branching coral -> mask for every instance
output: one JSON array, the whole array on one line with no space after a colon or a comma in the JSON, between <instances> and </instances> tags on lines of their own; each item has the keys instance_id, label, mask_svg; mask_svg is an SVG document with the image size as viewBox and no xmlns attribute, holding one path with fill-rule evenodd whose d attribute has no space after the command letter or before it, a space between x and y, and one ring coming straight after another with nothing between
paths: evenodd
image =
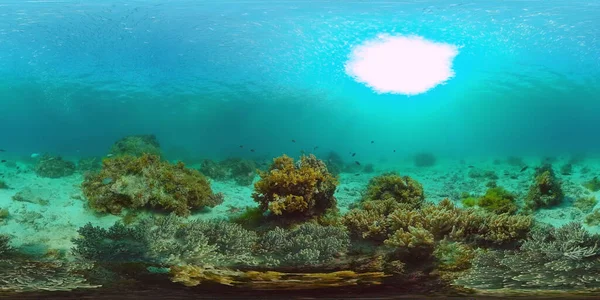
<instances>
[{"instance_id":1,"label":"branching coral","mask_svg":"<svg viewBox=\"0 0 600 300\"><path fill-rule=\"evenodd\" d=\"M535 209L553 206L559 204L563 199L564 195L559 181L555 176L552 166L547 163L536 169L534 182L530 187L529 191L525 199L526 205L529 209Z\"/></svg>"},{"instance_id":2,"label":"branching coral","mask_svg":"<svg viewBox=\"0 0 600 300\"><path fill-rule=\"evenodd\" d=\"M133 226L125 226L121 223L117 223L107 230L99 227L95 227L89 224L79 229L80 237L73 240L74 245L73 252L83 258L100 262L137 262L166 265L195 264L231 265L236 264L251 265L253 260L252 253L258 238L255 233L245 230L238 225L221 221L195 221L188 223L173 214L166 217L159 217L145 218Z\"/></svg>"},{"instance_id":3,"label":"branching coral","mask_svg":"<svg viewBox=\"0 0 600 300\"><path fill-rule=\"evenodd\" d=\"M363 196L363 201L380 200L393 199L398 202L408 204L417 209L424 201L424 197L423 188L421 184L415 180L407 176L401 176L395 173L387 173L371 179Z\"/></svg>"},{"instance_id":4,"label":"branching coral","mask_svg":"<svg viewBox=\"0 0 600 300\"><path fill-rule=\"evenodd\" d=\"M132 136L127 136L120 139L114 143L109 152L111 154L115 156L129 155L132 156L141 156L147 154L158 156L162 156L161 155L160 145L155 135L130 135Z\"/></svg>"},{"instance_id":5,"label":"branching coral","mask_svg":"<svg viewBox=\"0 0 600 300\"><path fill-rule=\"evenodd\" d=\"M90 207L100 212L120 213L123 208L137 209L142 208L151 208L172 211L180 215L188 215L191 209L196 209L206 207L213 207L223 202L222 194L213 194L208 180L196 170L188 169L181 162L175 165L162 161L156 156L145 154L140 157L122 156L103 160L103 169L98 173L87 175L82 185L83 192L89 201Z\"/></svg>"},{"instance_id":6,"label":"branching coral","mask_svg":"<svg viewBox=\"0 0 600 300\"><path fill-rule=\"evenodd\" d=\"M457 283L468 287L484 289L509 288L518 289L563 289L600 288L600 279L597 275L600 271L600 249L598 245L600 241L600 236L588 234L578 223L570 223L558 229L545 227L539 227L532 231L530 238L525 241L519 251L492 251L484 252L475 259L473 269L463 277L459 279Z\"/></svg>"},{"instance_id":7,"label":"branching coral","mask_svg":"<svg viewBox=\"0 0 600 300\"><path fill-rule=\"evenodd\" d=\"M296 164L291 157L284 155L274 159L273 163L267 172L260 172L260 180L255 183L255 191L252 196L262 209L270 212L274 215L284 217L288 219L304 219L323 215L328 209L335 208L336 204L334 194L338 181L327 170L325 164L313 155L303 157Z\"/></svg>"},{"instance_id":8,"label":"branching coral","mask_svg":"<svg viewBox=\"0 0 600 300\"><path fill-rule=\"evenodd\" d=\"M315 266L325 264L332 261L337 255L347 252L350 242L349 235L344 227L336 226L323 226L311 223L306 223L293 230L286 230L278 227L266 233L261 239L259 246L259 251L264 258L265 264L273 266Z\"/></svg>"},{"instance_id":9,"label":"branching coral","mask_svg":"<svg viewBox=\"0 0 600 300\"><path fill-rule=\"evenodd\" d=\"M41 156L35 167L35 172L38 176L42 177L51 178L57 178L69 176L74 173L76 168L74 163L65 160L59 156L53 156L46 154Z\"/></svg>"},{"instance_id":10,"label":"branching coral","mask_svg":"<svg viewBox=\"0 0 600 300\"><path fill-rule=\"evenodd\" d=\"M84 288L95 288L100 286L88 283L85 278L81 275L81 271L89 269L90 265L82 263L55 261L50 262L42 261L16 260L0 260L0 291L24 292L29 291L67 291Z\"/></svg>"}]
</instances>

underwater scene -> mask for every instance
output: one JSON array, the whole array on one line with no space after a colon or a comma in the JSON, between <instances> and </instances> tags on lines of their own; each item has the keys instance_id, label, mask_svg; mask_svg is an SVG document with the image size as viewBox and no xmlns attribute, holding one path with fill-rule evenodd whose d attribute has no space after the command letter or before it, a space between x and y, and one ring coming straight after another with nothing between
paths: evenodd
<instances>
[{"instance_id":1,"label":"underwater scene","mask_svg":"<svg viewBox=\"0 0 600 300\"><path fill-rule=\"evenodd\" d=\"M600 2L579 0L509 1L492 0L338 1L155 0L101 1L61 0L29 1L1 0L0 15L0 298L21 299L77 298L246 299L344 298L379 299L430 297L550 297L595 298L600 293Z\"/></svg>"}]
</instances>

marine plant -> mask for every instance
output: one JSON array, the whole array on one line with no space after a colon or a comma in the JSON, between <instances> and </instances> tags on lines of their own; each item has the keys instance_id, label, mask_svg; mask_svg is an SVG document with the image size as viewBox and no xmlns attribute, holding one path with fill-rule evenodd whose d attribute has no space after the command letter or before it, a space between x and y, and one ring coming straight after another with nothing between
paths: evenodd
<instances>
[{"instance_id":1,"label":"marine plant","mask_svg":"<svg viewBox=\"0 0 600 300\"><path fill-rule=\"evenodd\" d=\"M64 160L61 156L53 156L48 154L44 154L44 155L40 157L35 167L35 172L38 176L42 177L51 178L57 178L69 176L75 172L76 168L75 164L72 162Z\"/></svg>"},{"instance_id":2,"label":"marine plant","mask_svg":"<svg viewBox=\"0 0 600 300\"><path fill-rule=\"evenodd\" d=\"M418 182L410 177L406 176L401 176L394 172L390 172L372 178L369 182L366 190L363 195L362 201L394 199L397 203L405 203L412 207L417 208L421 206L425 198L422 185Z\"/></svg>"},{"instance_id":3,"label":"marine plant","mask_svg":"<svg viewBox=\"0 0 600 300\"><path fill-rule=\"evenodd\" d=\"M545 164L536 169L533 182L530 187L528 193L525 198L525 203L527 208L533 210L550 207L558 204L563 201L564 195L559 181L556 177L551 165L549 164Z\"/></svg>"},{"instance_id":4,"label":"marine plant","mask_svg":"<svg viewBox=\"0 0 600 300\"><path fill-rule=\"evenodd\" d=\"M600 209L596 209L586 216L585 221L586 225L591 226L596 226L600 225Z\"/></svg>"},{"instance_id":5,"label":"marine plant","mask_svg":"<svg viewBox=\"0 0 600 300\"><path fill-rule=\"evenodd\" d=\"M125 155L134 156L141 156L147 154L157 156L161 156L162 154L159 143L155 135L151 134L146 135L134 135L126 136L116 141L110 148L109 153L115 156L121 156Z\"/></svg>"},{"instance_id":6,"label":"marine plant","mask_svg":"<svg viewBox=\"0 0 600 300\"><path fill-rule=\"evenodd\" d=\"M252 196L262 210L276 217L282 217L288 220L301 220L321 216L328 210L336 207L336 199L334 195L338 182L336 178L328 172L325 163L312 155L302 157L296 164L293 159L285 155L275 158L268 171L264 172L259 172L260 180L255 183L255 191Z\"/></svg>"},{"instance_id":7,"label":"marine plant","mask_svg":"<svg viewBox=\"0 0 600 300\"><path fill-rule=\"evenodd\" d=\"M107 212L118 215L124 208L133 209L158 209L170 212L174 212L179 215L189 215L192 209L208 207L213 207L223 202L223 196L212 192L208 179L195 170L186 168L184 164L180 162L174 165L161 161L159 156L146 154L140 157L128 156L128 155L109 158L103 160L103 167L100 172L87 175L82 185L82 190L89 203L90 207L99 212Z\"/></svg>"},{"instance_id":8,"label":"marine plant","mask_svg":"<svg viewBox=\"0 0 600 300\"><path fill-rule=\"evenodd\" d=\"M600 236L596 234L592 235L584 229L580 224L572 222L559 228L549 227L536 227L531 233L529 237L521 246L519 250L493 250L480 252L473 263L473 268L462 277L458 279L456 283L472 288L493 289L509 288L514 289L583 289L600 288L600 281L597 275L600 271Z\"/></svg>"}]
</instances>

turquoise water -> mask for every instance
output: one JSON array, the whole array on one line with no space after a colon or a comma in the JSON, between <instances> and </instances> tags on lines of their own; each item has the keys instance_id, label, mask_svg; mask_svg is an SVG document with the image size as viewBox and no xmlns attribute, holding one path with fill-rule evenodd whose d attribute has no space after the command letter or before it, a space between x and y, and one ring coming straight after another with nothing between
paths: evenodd
<instances>
[{"instance_id":1,"label":"turquoise water","mask_svg":"<svg viewBox=\"0 0 600 300\"><path fill-rule=\"evenodd\" d=\"M121 217L94 214L81 187L87 174L79 167L68 175L50 179L39 174L40 158L46 153L76 163L83 157L113 158L112 143L126 136L150 134L158 139L164 160L173 163L180 160L210 177L212 189L225 195L224 203L208 212L193 213L190 219L228 216L230 207L257 206L251 197L255 187L211 176L202 165L206 159L217 162L233 157L255 162L257 168L266 171L273 158L285 154L296 159L310 152L331 165L331 151L339 154L347 167L338 177L337 204L343 213L355 207L370 179L391 170L421 181L428 202L436 203L447 197L461 206L460 192L484 195L489 182L469 173L473 169L498 173L497 183L515 194L521 208L539 163L549 156L565 193L558 206L533 213L535 221L560 226L575 220L591 233L598 232L598 225L584 222L590 211L573 213L576 199L596 196L597 190L584 187L600 173L598 158L600 117L600 4L596 1L442 1L203 1L0 1L0 78L1 177L11 189L0 189L0 209L6 208L10 215L0 225L0 233L8 233L15 248L29 256L32 245L67 251L66 259L72 259L70 239L77 236L77 229L89 222L107 228ZM370 56L362 66L374 65L375 73L356 75L357 51L373 45L390 46L385 41L407 42ZM17 202L13 197L27 188L51 203L43 208L38 201ZM437 159L431 168L412 163L418 153L429 153ZM43 230L68 232L63 236L44 237ZM27 212L38 212L40 220L23 221ZM507 157L523 157L523 163L506 164ZM565 164L573 164L574 171L560 171ZM362 169L368 164L374 165L374 174ZM61 210L70 211L72 220L59 214ZM118 182L117 178L107 177L104 184ZM36 239L22 240L34 231ZM598 288L594 285L581 285L581 289ZM55 219L45 215L47 211L56 213ZM417 79L429 82L423 89ZM439 70L441 78L431 79Z\"/></svg>"}]
</instances>

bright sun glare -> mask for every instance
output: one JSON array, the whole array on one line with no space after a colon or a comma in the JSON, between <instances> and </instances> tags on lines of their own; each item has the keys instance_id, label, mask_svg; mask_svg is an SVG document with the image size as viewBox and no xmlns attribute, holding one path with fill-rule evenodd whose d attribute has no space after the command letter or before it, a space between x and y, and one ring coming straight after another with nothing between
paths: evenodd
<instances>
[{"instance_id":1,"label":"bright sun glare","mask_svg":"<svg viewBox=\"0 0 600 300\"><path fill-rule=\"evenodd\" d=\"M452 62L454 58L458 53L458 47L450 44L434 42L419 36L398 36L380 35L376 39L367 41L354 48L345 66L346 73L351 76L357 81L363 83L379 93L387 93L413 95L421 94L453 77Z\"/></svg>"}]
</instances>

